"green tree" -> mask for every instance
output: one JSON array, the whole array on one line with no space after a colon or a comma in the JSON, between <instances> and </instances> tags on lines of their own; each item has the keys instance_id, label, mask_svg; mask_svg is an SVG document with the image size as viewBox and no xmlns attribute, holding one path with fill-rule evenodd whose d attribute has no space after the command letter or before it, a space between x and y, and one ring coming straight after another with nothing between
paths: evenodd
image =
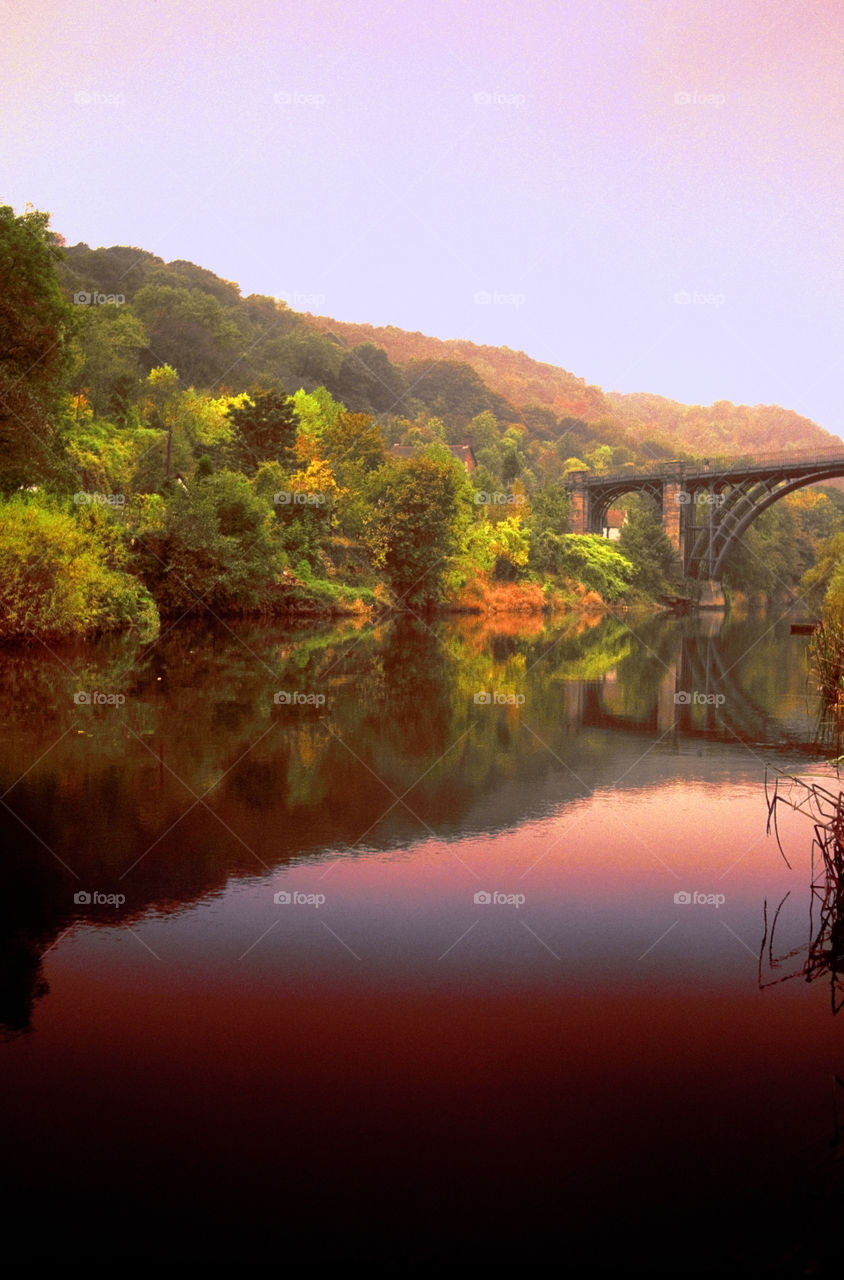
<instances>
[{"instance_id":1,"label":"green tree","mask_svg":"<svg viewBox=\"0 0 844 1280\"><path fill-rule=\"evenodd\" d=\"M158 442L141 456L133 482L133 488L140 492L154 492L169 486L176 474L181 474L191 469L192 441L189 437L183 406L181 385L177 371L167 364L151 370L145 381L143 413L148 426L159 433Z\"/></svg>"},{"instance_id":2,"label":"green tree","mask_svg":"<svg viewBox=\"0 0 844 1280\"><path fill-rule=\"evenodd\" d=\"M566 459L564 465L564 474L568 474L572 472L581 471L587 471L590 469L587 464L578 457L573 456Z\"/></svg>"},{"instance_id":3,"label":"green tree","mask_svg":"<svg viewBox=\"0 0 844 1280\"><path fill-rule=\"evenodd\" d=\"M229 310L215 297L197 288L176 288L164 285L147 284L135 295L134 308L149 333L149 348L146 354L148 369L163 362L176 368L185 386L209 387L218 385L236 364L243 349L242 338Z\"/></svg>"},{"instance_id":4,"label":"green tree","mask_svg":"<svg viewBox=\"0 0 844 1280\"><path fill-rule=\"evenodd\" d=\"M368 522L365 536L376 564L387 572L392 590L399 601L412 609L429 609L443 598L445 579L451 558L460 548L462 534L471 515L471 489L464 469L443 446L433 446L423 454L401 463L389 462L376 476L375 503Z\"/></svg>"},{"instance_id":5,"label":"green tree","mask_svg":"<svg viewBox=\"0 0 844 1280\"><path fill-rule=\"evenodd\" d=\"M291 397L297 416L300 434L319 443L326 428L334 426L344 409L343 405L337 402L325 387L320 386L310 393L301 388Z\"/></svg>"},{"instance_id":6,"label":"green tree","mask_svg":"<svg viewBox=\"0 0 844 1280\"><path fill-rule=\"evenodd\" d=\"M138 579L125 572L127 557L123 529L103 507L79 506L71 514L56 505L58 500L24 494L0 503L0 639L62 638L90 634L135 625L144 639L151 639L158 631L158 614L150 596Z\"/></svg>"},{"instance_id":7,"label":"green tree","mask_svg":"<svg viewBox=\"0 0 844 1280\"><path fill-rule=\"evenodd\" d=\"M355 347L344 356L335 384L336 396L354 413L377 412L398 412L402 411L406 387L402 374L390 361L385 351L369 342Z\"/></svg>"},{"instance_id":8,"label":"green tree","mask_svg":"<svg viewBox=\"0 0 844 1280\"><path fill-rule=\"evenodd\" d=\"M385 462L385 451L382 437L376 422L369 414L342 412L323 430L322 443L323 454L330 463L339 484L346 486L360 481L361 476L378 468Z\"/></svg>"},{"instance_id":9,"label":"green tree","mask_svg":"<svg viewBox=\"0 0 844 1280\"><path fill-rule=\"evenodd\" d=\"M568 493L560 484L547 486L532 496L527 525L530 535L530 549L529 564L531 569L539 574L559 573L562 561L560 537L567 532L571 501Z\"/></svg>"},{"instance_id":10,"label":"green tree","mask_svg":"<svg viewBox=\"0 0 844 1280\"><path fill-rule=\"evenodd\" d=\"M229 460L232 467L251 477L263 462L277 461L286 470L291 468L295 459L294 449L298 428L298 416L290 397L282 391L252 391L242 403L233 404L228 411L228 418L233 430L233 437L229 450Z\"/></svg>"},{"instance_id":11,"label":"green tree","mask_svg":"<svg viewBox=\"0 0 844 1280\"><path fill-rule=\"evenodd\" d=\"M816 563L805 572L801 580L801 588L807 598L816 608L821 602L839 610L844 608L844 532L839 532L820 544Z\"/></svg>"},{"instance_id":12,"label":"green tree","mask_svg":"<svg viewBox=\"0 0 844 1280\"><path fill-rule=\"evenodd\" d=\"M19 218L9 206L0 207L0 352L0 493L36 484L68 484L72 476L66 458L60 420L72 359L71 342L75 324L72 308L62 296L57 273L60 251L49 228L49 214L29 209Z\"/></svg>"},{"instance_id":13,"label":"green tree","mask_svg":"<svg viewBox=\"0 0 844 1280\"><path fill-rule=\"evenodd\" d=\"M244 476L228 471L221 471L192 484L189 490L177 489L165 503L159 498L144 508L135 532L135 567L164 613L180 612L199 602L215 613L256 606L277 574L280 564L280 550L273 531L274 516L265 499L255 494Z\"/></svg>"},{"instance_id":14,"label":"green tree","mask_svg":"<svg viewBox=\"0 0 844 1280\"><path fill-rule=\"evenodd\" d=\"M667 591L682 572L678 555L664 531L661 520L653 504L646 500L630 501L617 548L634 566L636 571L635 582L636 587L647 594L652 595Z\"/></svg>"},{"instance_id":15,"label":"green tree","mask_svg":"<svg viewBox=\"0 0 844 1280\"><path fill-rule=\"evenodd\" d=\"M142 323L129 307L106 305L86 307L82 311L77 339L81 359L73 381L75 392L84 394L96 417L109 417L125 423L129 406L139 393L142 379L141 354L148 346L148 338Z\"/></svg>"},{"instance_id":16,"label":"green tree","mask_svg":"<svg viewBox=\"0 0 844 1280\"><path fill-rule=\"evenodd\" d=\"M613 463L614 450L609 444L601 444L594 449L591 453L587 454L587 461L591 469L598 473L602 473L608 471Z\"/></svg>"},{"instance_id":17,"label":"green tree","mask_svg":"<svg viewBox=\"0 0 844 1280\"><path fill-rule=\"evenodd\" d=\"M500 581L513 581L524 575L528 563L530 547L530 534L522 524L520 515L511 511L505 517L495 522L485 519L472 525L465 540L468 563L486 572L491 571L493 578Z\"/></svg>"},{"instance_id":18,"label":"green tree","mask_svg":"<svg viewBox=\"0 0 844 1280\"><path fill-rule=\"evenodd\" d=\"M414 358L405 365L404 372L408 387L408 397L423 404L428 410L447 421L452 421L462 429L468 427L470 420L489 409L500 421L512 421L516 411L505 399L490 389L472 367L460 361L434 361Z\"/></svg>"},{"instance_id":19,"label":"green tree","mask_svg":"<svg viewBox=\"0 0 844 1280\"><path fill-rule=\"evenodd\" d=\"M501 464L501 477L504 484L511 484L520 473L522 469L522 464L518 453L516 449L513 445L509 445L504 448Z\"/></svg>"},{"instance_id":20,"label":"green tree","mask_svg":"<svg viewBox=\"0 0 844 1280\"><path fill-rule=\"evenodd\" d=\"M466 433L476 454L481 449L494 447L499 443L501 432L497 420L491 411L486 410L472 418Z\"/></svg>"},{"instance_id":21,"label":"green tree","mask_svg":"<svg viewBox=\"0 0 844 1280\"><path fill-rule=\"evenodd\" d=\"M581 583L589 589L598 592L605 600L612 601L629 592L636 571L633 564L615 548L610 541L594 534L579 535L567 534L560 537L560 572L574 582Z\"/></svg>"}]
</instances>

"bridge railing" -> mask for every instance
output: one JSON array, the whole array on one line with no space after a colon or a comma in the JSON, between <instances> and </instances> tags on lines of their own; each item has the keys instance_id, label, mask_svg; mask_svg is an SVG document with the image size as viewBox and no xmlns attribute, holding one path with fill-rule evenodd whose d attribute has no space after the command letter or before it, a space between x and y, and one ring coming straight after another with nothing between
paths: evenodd
<instances>
[{"instance_id":1,"label":"bridge railing","mask_svg":"<svg viewBox=\"0 0 844 1280\"><path fill-rule=\"evenodd\" d=\"M613 481L628 478L632 480L645 476L653 476L678 473L690 477L700 478L705 475L720 476L756 470L766 471L780 466L811 467L816 465L820 467L838 462L844 465L844 444L838 447L804 454L798 451L766 454L747 454L732 458L716 455L687 459L656 459L643 463L629 463L605 472L586 471L586 480Z\"/></svg>"}]
</instances>

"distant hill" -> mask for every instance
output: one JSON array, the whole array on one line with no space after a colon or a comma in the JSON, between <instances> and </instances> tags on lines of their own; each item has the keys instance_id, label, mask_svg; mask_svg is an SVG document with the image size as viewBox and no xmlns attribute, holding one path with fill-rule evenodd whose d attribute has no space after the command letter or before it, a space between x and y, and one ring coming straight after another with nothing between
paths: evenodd
<instances>
[{"instance_id":1,"label":"distant hill","mask_svg":"<svg viewBox=\"0 0 844 1280\"><path fill-rule=\"evenodd\" d=\"M528 406L542 406L559 416L579 418L589 423L613 424L638 442L651 441L672 444L677 450L695 453L734 454L832 448L841 446L841 440L812 421L790 410L774 405L745 406L721 400L710 406L688 405L654 394L606 392L561 368L534 360L523 352L504 347L490 347L463 340L442 340L391 326L383 327L341 322L325 317L306 315L307 324L349 346L367 343L382 348L393 363L403 365L412 360L461 361L470 365L488 387L523 412Z\"/></svg>"},{"instance_id":2,"label":"distant hill","mask_svg":"<svg viewBox=\"0 0 844 1280\"><path fill-rule=\"evenodd\" d=\"M558 367L536 361L524 353L505 347L480 346L467 340L443 340L389 326L385 327L339 322L329 318L306 315L306 322L321 332L333 335L349 346L370 343L382 348L393 363L402 365L414 360L463 362L469 364L490 388L514 406L538 405L550 409L559 416L569 416L591 421L612 415L612 408L601 389Z\"/></svg>"},{"instance_id":3,"label":"distant hill","mask_svg":"<svg viewBox=\"0 0 844 1280\"><path fill-rule=\"evenodd\" d=\"M791 410L774 405L745 406L726 401L719 401L710 406L688 405L651 394L609 392L607 398L615 417L637 433L668 435L695 453L738 454L749 451L765 453L841 447L841 440L812 421Z\"/></svg>"},{"instance_id":4,"label":"distant hill","mask_svg":"<svg viewBox=\"0 0 844 1280\"><path fill-rule=\"evenodd\" d=\"M68 298L81 293L120 295L148 337L139 357L140 374L163 362L173 364L186 384L237 391L259 386L311 390L323 384L352 411L411 420L432 414L446 422L448 431L458 443L473 417L491 411L502 430L510 423L523 423L528 441L559 444L575 454L602 441L644 456L821 450L841 445L839 439L799 414L777 406L737 406L724 400L707 407L686 405L654 394L606 392L572 373L506 347L489 347L461 339L443 340L391 326L376 327L294 312L282 301L265 295L242 296L238 285L183 259L168 263L146 250L124 246L94 249L83 242L66 248L60 276Z\"/></svg>"}]
</instances>

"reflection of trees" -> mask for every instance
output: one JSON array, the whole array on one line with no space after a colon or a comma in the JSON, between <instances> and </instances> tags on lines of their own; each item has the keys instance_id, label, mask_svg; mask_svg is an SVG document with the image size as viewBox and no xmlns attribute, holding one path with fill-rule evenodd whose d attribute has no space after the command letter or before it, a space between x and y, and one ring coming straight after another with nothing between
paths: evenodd
<instances>
[{"instance_id":1,"label":"reflection of trees","mask_svg":"<svg viewBox=\"0 0 844 1280\"><path fill-rule=\"evenodd\" d=\"M675 621L604 618L515 628L507 618L498 632L492 619L440 620L428 625L404 617L383 628L281 632L277 626L179 626L146 650L127 639L49 654L5 653L0 715L8 730L0 739L0 842L0 951L8 1025L26 1024L39 981L37 956L77 920L120 925L149 910L170 911L222 890L230 877L263 875L278 865L329 850L399 847L423 837L496 830L615 782L618 772L614 743L626 750L620 733L582 732L585 691L593 687L612 707L631 706L637 716L654 701L679 651L681 628ZM110 914L73 905L77 889L126 893L126 907ZM80 689L123 693L121 707L76 706L72 696ZM324 703L275 704L274 693L323 695ZM523 703L480 704L475 697L484 691L519 695ZM632 719L600 727L643 728Z\"/></svg>"},{"instance_id":2,"label":"reflection of trees","mask_svg":"<svg viewBox=\"0 0 844 1280\"><path fill-rule=\"evenodd\" d=\"M844 792L831 790L818 782L809 782L797 777L777 774L768 797L769 810L768 829L773 828L779 841L777 826L777 808L782 805L811 817L814 831L808 943L783 955L775 955L774 944L777 922L788 893L779 904L768 929L767 900L764 905L764 930L759 959L759 985L770 985L800 976L811 982L823 977L830 977L832 1012L837 1013L844 1003ZM762 983L763 965L767 959L768 970L773 973L800 955L804 955L802 967L767 984Z\"/></svg>"},{"instance_id":3,"label":"reflection of trees","mask_svg":"<svg viewBox=\"0 0 844 1280\"><path fill-rule=\"evenodd\" d=\"M29 1030L35 1001L47 993L48 987L41 972L41 950L36 939L14 922L4 918L0 923L0 1038L8 1038Z\"/></svg>"}]
</instances>

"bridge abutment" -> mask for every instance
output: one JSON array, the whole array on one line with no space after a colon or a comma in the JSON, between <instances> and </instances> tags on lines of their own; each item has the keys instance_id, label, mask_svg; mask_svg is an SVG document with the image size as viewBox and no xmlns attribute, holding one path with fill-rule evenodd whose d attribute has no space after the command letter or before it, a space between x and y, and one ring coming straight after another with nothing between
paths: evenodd
<instances>
[{"instance_id":1,"label":"bridge abutment","mask_svg":"<svg viewBox=\"0 0 844 1280\"><path fill-rule=\"evenodd\" d=\"M684 522L682 516L684 505L688 500L688 495L684 491L683 483L681 478L673 478L664 480L663 489L662 520L663 529L682 560L684 556Z\"/></svg>"},{"instance_id":2,"label":"bridge abutment","mask_svg":"<svg viewBox=\"0 0 844 1280\"><path fill-rule=\"evenodd\" d=\"M584 480L588 473L581 471L571 473L570 480L571 507L569 517L569 525L571 533L580 534L585 534L589 532L589 518L590 510L589 497Z\"/></svg>"}]
</instances>

